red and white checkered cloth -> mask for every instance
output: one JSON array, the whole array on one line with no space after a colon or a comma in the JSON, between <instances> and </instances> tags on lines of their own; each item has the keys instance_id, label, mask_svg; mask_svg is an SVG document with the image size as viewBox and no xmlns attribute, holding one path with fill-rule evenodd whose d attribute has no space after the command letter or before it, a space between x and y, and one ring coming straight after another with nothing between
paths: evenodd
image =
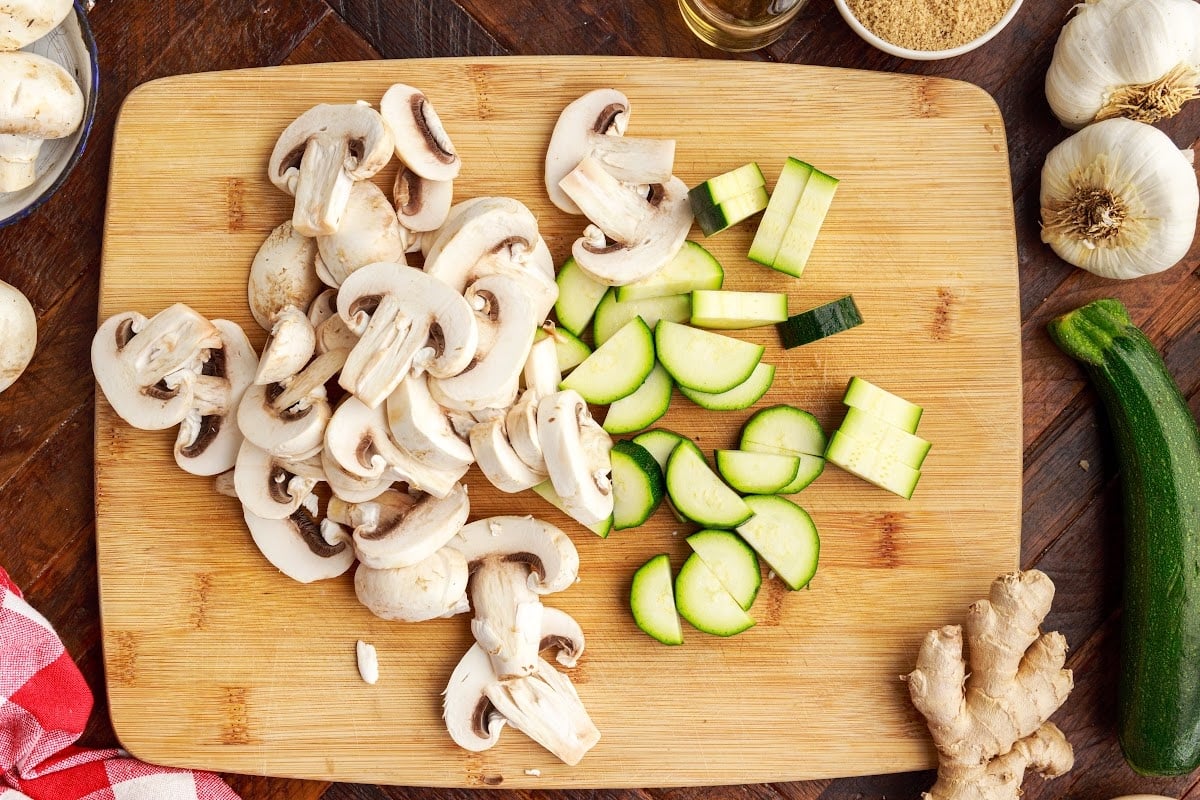
<instances>
[{"instance_id":1,"label":"red and white checkered cloth","mask_svg":"<svg viewBox=\"0 0 1200 800\"><path fill-rule=\"evenodd\" d=\"M89 750L73 745L84 729L94 701L89 688L49 622L24 600L19 590L0 567L0 800L239 800L238 795L215 774L151 766L115 749Z\"/></svg>"}]
</instances>

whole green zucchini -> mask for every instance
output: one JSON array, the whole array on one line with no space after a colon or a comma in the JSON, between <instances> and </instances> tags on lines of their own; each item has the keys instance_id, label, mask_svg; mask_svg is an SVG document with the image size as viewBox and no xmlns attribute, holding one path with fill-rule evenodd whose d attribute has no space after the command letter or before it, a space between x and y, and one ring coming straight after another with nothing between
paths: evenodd
<instances>
[{"instance_id":1,"label":"whole green zucchini","mask_svg":"<svg viewBox=\"0 0 1200 800\"><path fill-rule=\"evenodd\" d=\"M1180 775L1200 767L1200 433L1185 400L1155 347L1132 322L1120 301L1103 298L1052 321L1048 332L1060 349L1083 364L1105 407L1118 456L1126 533L1119 692L1118 735L1125 758L1136 772L1146 775Z\"/></svg>"}]
</instances>

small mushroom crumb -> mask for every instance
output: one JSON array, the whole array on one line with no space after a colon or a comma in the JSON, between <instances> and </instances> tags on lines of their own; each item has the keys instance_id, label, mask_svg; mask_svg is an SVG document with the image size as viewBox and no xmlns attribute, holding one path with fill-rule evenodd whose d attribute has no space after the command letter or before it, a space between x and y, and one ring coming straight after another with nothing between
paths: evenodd
<instances>
[{"instance_id":1,"label":"small mushroom crumb","mask_svg":"<svg viewBox=\"0 0 1200 800\"><path fill-rule=\"evenodd\" d=\"M488 522L488 527L490 535L494 537L498 537L502 532L502 527L499 522L493 521Z\"/></svg>"},{"instance_id":2,"label":"small mushroom crumb","mask_svg":"<svg viewBox=\"0 0 1200 800\"><path fill-rule=\"evenodd\" d=\"M525 774L532 777L541 777L541 770L535 768L533 769L528 769L524 770Z\"/></svg>"},{"instance_id":3,"label":"small mushroom crumb","mask_svg":"<svg viewBox=\"0 0 1200 800\"><path fill-rule=\"evenodd\" d=\"M1079 465L1082 470L1088 471L1090 465L1088 460L1084 459L1079 461Z\"/></svg>"},{"instance_id":4,"label":"small mushroom crumb","mask_svg":"<svg viewBox=\"0 0 1200 800\"><path fill-rule=\"evenodd\" d=\"M358 669L363 682L373 685L377 683L379 676L378 658L376 648L372 645L359 640L356 646Z\"/></svg>"}]
</instances>

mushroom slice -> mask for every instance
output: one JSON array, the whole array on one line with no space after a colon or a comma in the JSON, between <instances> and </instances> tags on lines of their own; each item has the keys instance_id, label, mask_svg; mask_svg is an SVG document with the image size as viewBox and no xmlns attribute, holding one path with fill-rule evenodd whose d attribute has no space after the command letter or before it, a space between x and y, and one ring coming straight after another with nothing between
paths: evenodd
<instances>
[{"instance_id":1,"label":"mushroom slice","mask_svg":"<svg viewBox=\"0 0 1200 800\"><path fill-rule=\"evenodd\" d=\"M0 51L16 51L36 41L49 33L61 23L72 11L72 0L8 0L0 10Z\"/></svg>"},{"instance_id":2,"label":"mushroom slice","mask_svg":"<svg viewBox=\"0 0 1200 800\"><path fill-rule=\"evenodd\" d=\"M82 121L84 106L82 91L72 75L56 62L34 53L20 51L0 53L0 138L0 192L14 192L32 185L36 179L36 161L44 140L64 138L77 130Z\"/></svg>"},{"instance_id":3,"label":"mushroom slice","mask_svg":"<svg viewBox=\"0 0 1200 800\"><path fill-rule=\"evenodd\" d=\"M547 606L543 608L541 641L538 648L542 651L550 649L554 650L556 660L562 665L568 668L575 667L585 648L585 639L581 626L573 617L557 608Z\"/></svg>"},{"instance_id":4,"label":"mushroom slice","mask_svg":"<svg viewBox=\"0 0 1200 800\"><path fill-rule=\"evenodd\" d=\"M392 195L398 221L407 230L417 232L435 231L445 223L453 201L453 180L429 180L418 175L407 166L402 166L398 171L394 182Z\"/></svg>"},{"instance_id":5,"label":"mushroom slice","mask_svg":"<svg viewBox=\"0 0 1200 800\"><path fill-rule=\"evenodd\" d=\"M612 240L597 225L589 225L582 236L573 243L572 254L579 266L598 282L610 285L624 285L653 275L678 253L692 225L693 215L687 195L687 187L680 179L673 177L665 184L651 184L646 202L647 209L635 236L628 241Z\"/></svg>"},{"instance_id":6,"label":"mushroom slice","mask_svg":"<svg viewBox=\"0 0 1200 800\"><path fill-rule=\"evenodd\" d=\"M497 489L507 493L516 493L532 487L544 481L547 474L537 472L520 458L509 441L505 426L505 418L501 417L475 424L470 433L471 449L482 472Z\"/></svg>"},{"instance_id":7,"label":"mushroom slice","mask_svg":"<svg viewBox=\"0 0 1200 800\"><path fill-rule=\"evenodd\" d=\"M470 507L466 487L460 483L443 499L427 495L415 501L404 493L390 490L372 501L349 506L344 513L345 519L336 520L353 526L353 540L357 557L366 566L378 569L401 568L419 563L444 546L466 522Z\"/></svg>"},{"instance_id":8,"label":"mushroom slice","mask_svg":"<svg viewBox=\"0 0 1200 800\"><path fill-rule=\"evenodd\" d=\"M546 465L537 431L537 407L539 399L537 392L533 389L527 388L521 396L517 403L513 405L507 413L505 423L512 449L520 459L534 472L543 476L548 475Z\"/></svg>"},{"instance_id":9,"label":"mushroom slice","mask_svg":"<svg viewBox=\"0 0 1200 800\"><path fill-rule=\"evenodd\" d=\"M419 270L392 263L380 262L361 268L348 277L339 290L338 301L339 314L352 330L360 331L359 341L351 351L339 379L341 386L372 408L377 407L399 384L414 366L440 378L456 375L470 364L478 345L478 330L474 312L462 295L448 285Z\"/></svg>"},{"instance_id":10,"label":"mushroom slice","mask_svg":"<svg viewBox=\"0 0 1200 800\"><path fill-rule=\"evenodd\" d=\"M410 375L387 397L386 408L389 429L395 441L415 458L436 469L458 469L469 466L474 459L470 446L454 431L445 411L435 402L429 391L427 375Z\"/></svg>"},{"instance_id":11,"label":"mushroom slice","mask_svg":"<svg viewBox=\"0 0 1200 800\"><path fill-rule=\"evenodd\" d=\"M362 478L349 474L337 464L326 450L322 449L319 457L324 477L335 498L348 503L364 503L374 500L391 488L395 481L393 476L386 473L376 478Z\"/></svg>"},{"instance_id":12,"label":"mushroom slice","mask_svg":"<svg viewBox=\"0 0 1200 800\"><path fill-rule=\"evenodd\" d=\"M461 747L471 752L480 752L491 748L497 743L507 720L497 712L485 693L486 687L497 680L488 655L478 644L473 644L456 665L443 693L443 717L452 740Z\"/></svg>"},{"instance_id":13,"label":"mushroom slice","mask_svg":"<svg viewBox=\"0 0 1200 800\"><path fill-rule=\"evenodd\" d=\"M573 390L565 390L540 400L538 406L538 433L550 478L556 492L562 499L566 512L585 526L607 518L614 511L610 476L611 468L611 439L591 416L582 397Z\"/></svg>"},{"instance_id":14,"label":"mushroom slice","mask_svg":"<svg viewBox=\"0 0 1200 800\"><path fill-rule=\"evenodd\" d=\"M573 766L599 741L600 733L588 715L571 681L543 659L539 658L535 672L529 675L500 680L487 686L484 692L496 709L511 724L566 763Z\"/></svg>"},{"instance_id":15,"label":"mushroom slice","mask_svg":"<svg viewBox=\"0 0 1200 800\"><path fill-rule=\"evenodd\" d=\"M330 283L337 288L353 272L366 264L381 262L405 263L405 251L408 245L407 233L398 220L395 211L382 190L371 181L357 181L351 189L347 206L338 229L332 233L316 237L321 263Z\"/></svg>"},{"instance_id":16,"label":"mushroom slice","mask_svg":"<svg viewBox=\"0 0 1200 800\"><path fill-rule=\"evenodd\" d=\"M544 172L545 186L551 202L565 213L577 215L583 213L559 186L560 181L586 157L593 146L589 140L589 134L611 135L620 136L624 134L630 114L630 106L627 97L615 89L605 88L591 91L568 104L560 114L556 122L546 154Z\"/></svg>"},{"instance_id":17,"label":"mushroom slice","mask_svg":"<svg viewBox=\"0 0 1200 800\"><path fill-rule=\"evenodd\" d=\"M333 578L344 574L354 562L354 552L340 528L318 522L317 498L310 494L292 514L282 519L270 519L259 517L244 508L245 521L255 544L268 561L293 580L304 583Z\"/></svg>"},{"instance_id":18,"label":"mushroom slice","mask_svg":"<svg viewBox=\"0 0 1200 800\"><path fill-rule=\"evenodd\" d=\"M608 237L620 242L633 242L643 221L652 210L645 197L639 194L637 186L623 183L604 169L599 161L589 155L560 181L560 186L582 211L585 216Z\"/></svg>"},{"instance_id":19,"label":"mushroom slice","mask_svg":"<svg viewBox=\"0 0 1200 800\"><path fill-rule=\"evenodd\" d=\"M355 590L358 600L374 614L382 619L415 622L453 616L470 609L466 593L468 578L467 560L458 551L443 547L427 558L411 566L392 569L376 569L360 564L355 575Z\"/></svg>"},{"instance_id":20,"label":"mushroom slice","mask_svg":"<svg viewBox=\"0 0 1200 800\"><path fill-rule=\"evenodd\" d=\"M296 231L307 237L334 233L340 224L354 182L369 179L389 162L394 148L393 136L380 114L365 103L331 105L320 104L303 113L282 132L269 158L268 178L280 189L294 196L295 200L292 222Z\"/></svg>"},{"instance_id":21,"label":"mushroom slice","mask_svg":"<svg viewBox=\"0 0 1200 800\"><path fill-rule=\"evenodd\" d=\"M562 531L553 525L529 516L496 516L475 521L464 526L451 540L448 546L459 550L470 563L478 563L489 557L501 555L508 559L529 564L531 571L527 579L532 590L541 595L560 591L570 586L578 575L579 561L578 552L569 537Z\"/></svg>"},{"instance_id":22,"label":"mushroom slice","mask_svg":"<svg viewBox=\"0 0 1200 800\"><path fill-rule=\"evenodd\" d=\"M380 112L394 135L395 154L404 165L423 178L440 181L452 180L457 176L461 167L461 162L446 131L432 104L420 90L408 85L398 83L391 86L384 94L380 102Z\"/></svg>"},{"instance_id":23,"label":"mushroom slice","mask_svg":"<svg viewBox=\"0 0 1200 800\"><path fill-rule=\"evenodd\" d=\"M271 330L278 313L289 307L308 308L320 292L322 284L316 273L314 260L317 250L315 239L297 233L290 220L276 227L260 246L251 265L248 287L248 300L251 313L258 324L265 330Z\"/></svg>"},{"instance_id":24,"label":"mushroom slice","mask_svg":"<svg viewBox=\"0 0 1200 800\"><path fill-rule=\"evenodd\" d=\"M468 590L474 615L471 628L475 641L489 654L494 672L499 679L531 674L536 670L543 626L543 606L538 595L529 587L531 572L529 564L498 554L484 558L480 563L473 564Z\"/></svg>"},{"instance_id":25,"label":"mushroom slice","mask_svg":"<svg viewBox=\"0 0 1200 800\"><path fill-rule=\"evenodd\" d=\"M247 440L274 455L301 460L317 453L322 446L325 430L332 413L323 385L314 388L300 401L287 406L277 402L289 387L281 382L264 385L253 385L247 389L237 411L238 426Z\"/></svg>"},{"instance_id":26,"label":"mushroom slice","mask_svg":"<svg viewBox=\"0 0 1200 800\"><path fill-rule=\"evenodd\" d=\"M296 306L289 306L280 310L273 319L270 333L264 345L254 383L259 384L279 383L299 373L311 359L316 349L316 338L315 331L306 313Z\"/></svg>"},{"instance_id":27,"label":"mushroom slice","mask_svg":"<svg viewBox=\"0 0 1200 800\"><path fill-rule=\"evenodd\" d=\"M149 430L165 429L180 423L192 407L192 387L208 356L208 351L223 346L220 331L207 319L183 304L175 304L148 319L137 312L125 312L112 316L99 327L91 345L91 363L99 386L117 414L133 427Z\"/></svg>"},{"instance_id":28,"label":"mushroom slice","mask_svg":"<svg viewBox=\"0 0 1200 800\"><path fill-rule=\"evenodd\" d=\"M543 327L547 335L532 344L524 367L523 376L527 390L532 392L539 398L548 396L557 392L562 376L558 363L557 349L553 334L554 328L553 323L547 323Z\"/></svg>"},{"instance_id":29,"label":"mushroom slice","mask_svg":"<svg viewBox=\"0 0 1200 800\"><path fill-rule=\"evenodd\" d=\"M429 383L431 394L439 404L450 409L470 411L508 406L515 395L520 376L540 320L537 316L528 293L518 281L503 275L488 275L475 281L467 291L466 300L475 310L482 353L471 365L452 377L435 376ZM484 351L483 342L491 342Z\"/></svg>"},{"instance_id":30,"label":"mushroom slice","mask_svg":"<svg viewBox=\"0 0 1200 800\"><path fill-rule=\"evenodd\" d=\"M247 388L252 384L257 366L257 357L243 329L237 324L227 320L211 320L221 333L222 347L212 351L193 387L193 407L181 423L174 449L176 463L188 473L205 476L216 475L234 467L243 439L236 422L236 410ZM214 383L218 388L218 401L213 403L208 390Z\"/></svg>"},{"instance_id":31,"label":"mushroom slice","mask_svg":"<svg viewBox=\"0 0 1200 800\"><path fill-rule=\"evenodd\" d=\"M312 491L324 473L315 466L306 462L293 462L271 454L245 439L239 448L233 472L233 481L236 494L247 511L257 517L269 519L283 519L293 514Z\"/></svg>"},{"instance_id":32,"label":"mushroom slice","mask_svg":"<svg viewBox=\"0 0 1200 800\"><path fill-rule=\"evenodd\" d=\"M622 182L631 184L665 183L672 175L675 150L675 140L652 139L639 137L616 136L589 131L586 136L589 156L597 161L607 173Z\"/></svg>"}]
</instances>

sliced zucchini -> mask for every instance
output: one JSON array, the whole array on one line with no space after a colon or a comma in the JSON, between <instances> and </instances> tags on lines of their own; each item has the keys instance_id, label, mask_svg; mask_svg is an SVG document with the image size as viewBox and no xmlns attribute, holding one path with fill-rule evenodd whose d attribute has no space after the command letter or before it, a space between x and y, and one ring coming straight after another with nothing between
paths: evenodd
<instances>
[{"instance_id":1,"label":"sliced zucchini","mask_svg":"<svg viewBox=\"0 0 1200 800\"><path fill-rule=\"evenodd\" d=\"M740 496L724 483L708 465L698 447L689 440L684 440L677 446L668 459L666 473L666 485L673 507L685 517L706 527L717 528L734 528L746 521L753 513Z\"/></svg>"},{"instance_id":2,"label":"sliced zucchini","mask_svg":"<svg viewBox=\"0 0 1200 800\"><path fill-rule=\"evenodd\" d=\"M761 586L761 572L757 556L752 548L738 535L730 531L706 529L691 535L686 540L690 547L705 563L742 609L749 611Z\"/></svg>"},{"instance_id":3,"label":"sliced zucchini","mask_svg":"<svg viewBox=\"0 0 1200 800\"><path fill-rule=\"evenodd\" d=\"M909 433L915 433L923 411L922 407L912 403L859 377L852 377L848 384L843 400L845 405L865 411Z\"/></svg>"},{"instance_id":4,"label":"sliced zucchini","mask_svg":"<svg viewBox=\"0 0 1200 800\"><path fill-rule=\"evenodd\" d=\"M787 228L771 267L776 270L795 277L801 276L833 200L838 184L838 180L814 168L805 186L799 203Z\"/></svg>"},{"instance_id":5,"label":"sliced zucchini","mask_svg":"<svg viewBox=\"0 0 1200 800\"><path fill-rule=\"evenodd\" d=\"M655 330L655 342L659 360L680 386L711 394L725 392L743 383L749 378L760 361L765 348L750 342L660 319Z\"/></svg>"},{"instance_id":6,"label":"sliced zucchini","mask_svg":"<svg viewBox=\"0 0 1200 800\"><path fill-rule=\"evenodd\" d=\"M874 485L910 500L922 473L902 461L895 450L878 448L878 443L870 443L859 440L838 429L831 437L826 453L826 460Z\"/></svg>"},{"instance_id":7,"label":"sliced zucchini","mask_svg":"<svg viewBox=\"0 0 1200 800\"><path fill-rule=\"evenodd\" d=\"M668 429L656 428L639 434L633 437L632 441L644 447L656 460L665 473L667 461L670 455L678 444L686 438Z\"/></svg>"},{"instance_id":8,"label":"sliced zucchini","mask_svg":"<svg viewBox=\"0 0 1200 800\"><path fill-rule=\"evenodd\" d=\"M644 382L656 364L653 334L641 318L635 317L573 370L560 384L561 389L574 389L589 403L608 404L633 394Z\"/></svg>"},{"instance_id":9,"label":"sliced zucchini","mask_svg":"<svg viewBox=\"0 0 1200 800\"><path fill-rule=\"evenodd\" d=\"M611 452L612 487L614 507L613 514L613 528L620 530L638 526L647 520L657 509L664 496L664 480L662 470L652 455L643 447L631 441L620 441L615 443Z\"/></svg>"},{"instance_id":10,"label":"sliced zucchini","mask_svg":"<svg viewBox=\"0 0 1200 800\"><path fill-rule=\"evenodd\" d=\"M555 303L555 310L559 325L578 337L591 321L600 301L608 289L606 285L597 282L578 266L574 258L568 258L557 274L558 297Z\"/></svg>"},{"instance_id":11,"label":"sliced zucchini","mask_svg":"<svg viewBox=\"0 0 1200 800\"><path fill-rule=\"evenodd\" d=\"M792 220L810 176L814 171L812 166L795 158L787 157L754 236L748 255L750 259L769 267L773 265L785 235Z\"/></svg>"},{"instance_id":12,"label":"sliced zucchini","mask_svg":"<svg viewBox=\"0 0 1200 800\"><path fill-rule=\"evenodd\" d=\"M920 469L931 447L931 443L925 439L896 427L871 414L850 406L847 411L839 430L845 434L874 447L878 450L892 452L903 463L915 469Z\"/></svg>"},{"instance_id":13,"label":"sliced zucchini","mask_svg":"<svg viewBox=\"0 0 1200 800\"><path fill-rule=\"evenodd\" d=\"M769 452L796 456L805 454L823 457L827 444L827 437L818 420L811 413L790 405L781 404L758 410L743 426L739 445L739 449L757 452Z\"/></svg>"},{"instance_id":14,"label":"sliced zucchini","mask_svg":"<svg viewBox=\"0 0 1200 800\"><path fill-rule=\"evenodd\" d=\"M822 474L825 466L825 457L806 454L798 455L799 465L796 478L791 483L779 490L776 494L795 494L806 488Z\"/></svg>"},{"instance_id":15,"label":"sliced zucchini","mask_svg":"<svg viewBox=\"0 0 1200 800\"><path fill-rule=\"evenodd\" d=\"M548 336L554 340L559 370L561 374L567 374L586 359L592 352L591 348L574 334L567 330L547 323L536 333L535 340L539 340Z\"/></svg>"},{"instance_id":16,"label":"sliced zucchini","mask_svg":"<svg viewBox=\"0 0 1200 800\"><path fill-rule=\"evenodd\" d=\"M616 288L610 288L601 301L596 310L593 321L593 339L597 347L601 345L633 318L640 316L650 328L654 329L659 320L664 319L679 323L686 323L691 317L691 299L689 294L652 298L621 303L616 300Z\"/></svg>"},{"instance_id":17,"label":"sliced zucchini","mask_svg":"<svg viewBox=\"0 0 1200 800\"><path fill-rule=\"evenodd\" d=\"M679 645L683 643L682 628L676 606L669 557L666 553L651 558L634 573L630 591L630 606L634 620L640 629L659 642L669 645Z\"/></svg>"},{"instance_id":18,"label":"sliced zucchini","mask_svg":"<svg viewBox=\"0 0 1200 800\"><path fill-rule=\"evenodd\" d=\"M616 288L616 299L620 303L653 298L687 294L696 289L719 289L723 283L724 271L717 259L706 249L695 242L687 240L675 256L657 272L647 278Z\"/></svg>"},{"instance_id":19,"label":"sliced zucchini","mask_svg":"<svg viewBox=\"0 0 1200 800\"><path fill-rule=\"evenodd\" d=\"M675 581L675 601L678 614L699 631L722 637L732 636L753 626L756 622L724 587L718 577L697 553L691 553L680 569Z\"/></svg>"},{"instance_id":20,"label":"sliced zucchini","mask_svg":"<svg viewBox=\"0 0 1200 800\"><path fill-rule=\"evenodd\" d=\"M681 386L679 391L691 401L705 409L722 411L746 409L757 402L769 389L772 385L776 369L774 365L760 362L744 382L724 392L716 393L701 392Z\"/></svg>"},{"instance_id":21,"label":"sliced zucchini","mask_svg":"<svg viewBox=\"0 0 1200 800\"><path fill-rule=\"evenodd\" d=\"M562 500L553 487L551 481L547 480L532 487L533 491L559 510L567 513ZM607 538L613 526L613 520L611 516L594 524L583 525L601 538Z\"/></svg>"},{"instance_id":22,"label":"sliced zucchini","mask_svg":"<svg viewBox=\"0 0 1200 800\"><path fill-rule=\"evenodd\" d=\"M697 208L693 207L695 221L705 236L713 236L749 218L767 207L770 198L764 186L760 186L741 195L735 196L714 206Z\"/></svg>"},{"instance_id":23,"label":"sliced zucchini","mask_svg":"<svg viewBox=\"0 0 1200 800\"><path fill-rule=\"evenodd\" d=\"M743 329L762 326L787 320L788 300L786 293L694 290L692 294L691 325L712 329Z\"/></svg>"},{"instance_id":24,"label":"sliced zucchini","mask_svg":"<svg viewBox=\"0 0 1200 800\"><path fill-rule=\"evenodd\" d=\"M752 510L754 517L736 528L738 532L791 590L799 590L808 584L817 571L820 546L818 531L811 517L804 509L787 499L776 495L745 497L745 502Z\"/></svg>"},{"instance_id":25,"label":"sliced zucchini","mask_svg":"<svg viewBox=\"0 0 1200 800\"><path fill-rule=\"evenodd\" d=\"M863 320L852 296L848 295L839 299L787 318L777 325L783 347L789 349L807 344L844 331L862 324Z\"/></svg>"},{"instance_id":26,"label":"sliced zucchini","mask_svg":"<svg viewBox=\"0 0 1200 800\"><path fill-rule=\"evenodd\" d=\"M731 198L746 194L756 188L765 186L766 181L757 163L751 162L705 181L689 190L689 200L694 211L715 206L727 201Z\"/></svg>"},{"instance_id":27,"label":"sliced zucchini","mask_svg":"<svg viewBox=\"0 0 1200 800\"><path fill-rule=\"evenodd\" d=\"M632 394L613 402L608 408L603 424L605 430L613 434L623 434L641 430L652 424L666 413L668 409L674 384L670 376L662 366L656 363L640 387Z\"/></svg>"},{"instance_id":28,"label":"sliced zucchini","mask_svg":"<svg viewBox=\"0 0 1200 800\"><path fill-rule=\"evenodd\" d=\"M800 467L800 457L739 450L716 450L715 457L717 469L722 478L734 489L744 494L775 494L790 486L795 480Z\"/></svg>"}]
</instances>

